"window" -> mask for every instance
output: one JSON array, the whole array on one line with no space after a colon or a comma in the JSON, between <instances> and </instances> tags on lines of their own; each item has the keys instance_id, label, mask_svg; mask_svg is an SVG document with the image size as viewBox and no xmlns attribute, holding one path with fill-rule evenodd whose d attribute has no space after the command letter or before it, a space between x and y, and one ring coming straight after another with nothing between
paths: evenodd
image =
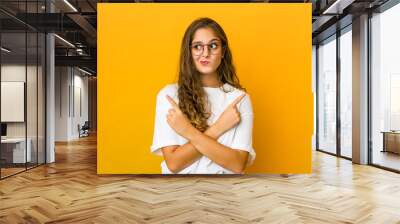
<instances>
[{"instance_id":1,"label":"window","mask_svg":"<svg viewBox=\"0 0 400 224\"><path fill-rule=\"evenodd\" d=\"M318 103L318 149L332 153L336 153L336 83L336 36L333 36L323 43L319 45L318 50Z\"/></svg>"},{"instance_id":2,"label":"window","mask_svg":"<svg viewBox=\"0 0 400 224\"><path fill-rule=\"evenodd\" d=\"M341 156L352 158L352 38L351 25L342 31L340 38L340 123L340 144L341 142L340 152Z\"/></svg>"},{"instance_id":3,"label":"window","mask_svg":"<svg viewBox=\"0 0 400 224\"><path fill-rule=\"evenodd\" d=\"M372 109L371 114L371 125L372 149L371 158L373 164L397 170L400 170L400 138L400 134L392 131L400 131L400 65L399 61L400 55L400 31L398 28L398 21L400 21L400 4L399 4L379 14L374 14L371 20L371 100Z\"/></svg>"}]
</instances>

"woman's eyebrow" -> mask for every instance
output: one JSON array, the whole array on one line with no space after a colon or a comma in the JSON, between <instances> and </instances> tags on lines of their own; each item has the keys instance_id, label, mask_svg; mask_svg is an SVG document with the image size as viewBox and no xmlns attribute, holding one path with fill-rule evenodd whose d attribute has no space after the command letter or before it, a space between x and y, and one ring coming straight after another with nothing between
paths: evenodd
<instances>
[{"instance_id":1,"label":"woman's eyebrow","mask_svg":"<svg viewBox=\"0 0 400 224\"><path fill-rule=\"evenodd\" d=\"M215 38L211 40L207 43L210 43L214 41L221 41L217 38ZM192 42L192 44L199 43L204 43L201 41L196 41Z\"/></svg>"}]
</instances>

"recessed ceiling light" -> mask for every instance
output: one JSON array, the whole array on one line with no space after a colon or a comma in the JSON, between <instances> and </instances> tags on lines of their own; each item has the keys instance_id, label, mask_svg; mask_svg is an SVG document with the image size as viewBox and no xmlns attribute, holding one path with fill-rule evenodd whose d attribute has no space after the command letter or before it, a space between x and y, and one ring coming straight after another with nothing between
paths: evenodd
<instances>
[{"instance_id":1,"label":"recessed ceiling light","mask_svg":"<svg viewBox=\"0 0 400 224\"><path fill-rule=\"evenodd\" d=\"M1 47L1 51L3 51L7 53L10 53L12 51L4 47Z\"/></svg>"},{"instance_id":2,"label":"recessed ceiling light","mask_svg":"<svg viewBox=\"0 0 400 224\"><path fill-rule=\"evenodd\" d=\"M79 70L84 73L88 75L92 76L93 74L89 72L78 67L78 71Z\"/></svg>"},{"instance_id":3,"label":"recessed ceiling light","mask_svg":"<svg viewBox=\"0 0 400 224\"><path fill-rule=\"evenodd\" d=\"M53 35L68 45L74 48L75 48L75 45L74 45L65 39L60 36L56 34Z\"/></svg>"},{"instance_id":4,"label":"recessed ceiling light","mask_svg":"<svg viewBox=\"0 0 400 224\"><path fill-rule=\"evenodd\" d=\"M78 10L69 2L67 1L69 0L64 0L64 1L74 12L78 12Z\"/></svg>"},{"instance_id":5,"label":"recessed ceiling light","mask_svg":"<svg viewBox=\"0 0 400 224\"><path fill-rule=\"evenodd\" d=\"M324 10L322 14L342 14L344 9L354 2L356 0L337 0L332 4L325 10Z\"/></svg>"}]
</instances>

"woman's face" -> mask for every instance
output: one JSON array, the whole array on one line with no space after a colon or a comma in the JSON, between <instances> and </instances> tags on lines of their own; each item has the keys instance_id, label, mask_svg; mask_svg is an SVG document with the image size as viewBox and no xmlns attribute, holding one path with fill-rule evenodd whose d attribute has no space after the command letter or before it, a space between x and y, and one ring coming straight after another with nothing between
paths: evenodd
<instances>
[{"instance_id":1,"label":"woman's face","mask_svg":"<svg viewBox=\"0 0 400 224\"><path fill-rule=\"evenodd\" d=\"M193 60L197 70L202 74L211 74L215 73L217 69L221 62L223 50L222 52L222 44L220 38L217 37L214 32L211 28L199 28L195 33L191 45L191 52Z\"/></svg>"}]
</instances>

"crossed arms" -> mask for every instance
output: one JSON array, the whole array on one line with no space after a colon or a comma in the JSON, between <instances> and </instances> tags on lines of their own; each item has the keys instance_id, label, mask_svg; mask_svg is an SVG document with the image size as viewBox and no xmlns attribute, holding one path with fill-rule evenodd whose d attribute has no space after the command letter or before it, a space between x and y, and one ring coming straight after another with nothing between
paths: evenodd
<instances>
[{"instance_id":1,"label":"crossed arms","mask_svg":"<svg viewBox=\"0 0 400 224\"><path fill-rule=\"evenodd\" d=\"M179 107L173 99L167 95L167 98L172 107L168 112L166 119L171 128L180 135L189 140L186 144L180 146L178 145L174 145L161 148L167 166L172 173L177 173L190 165L196 161L202 156L206 156L211 160L223 167L230 170L235 173L242 173L245 167L249 154L247 151L240 150L236 150L219 143L217 140L221 135L232 128L239 123L241 119L240 114L236 106L243 98L245 93L234 100L225 110L214 124L209 127L206 131L202 132L193 127L190 122L179 108Z\"/></svg>"}]
</instances>

